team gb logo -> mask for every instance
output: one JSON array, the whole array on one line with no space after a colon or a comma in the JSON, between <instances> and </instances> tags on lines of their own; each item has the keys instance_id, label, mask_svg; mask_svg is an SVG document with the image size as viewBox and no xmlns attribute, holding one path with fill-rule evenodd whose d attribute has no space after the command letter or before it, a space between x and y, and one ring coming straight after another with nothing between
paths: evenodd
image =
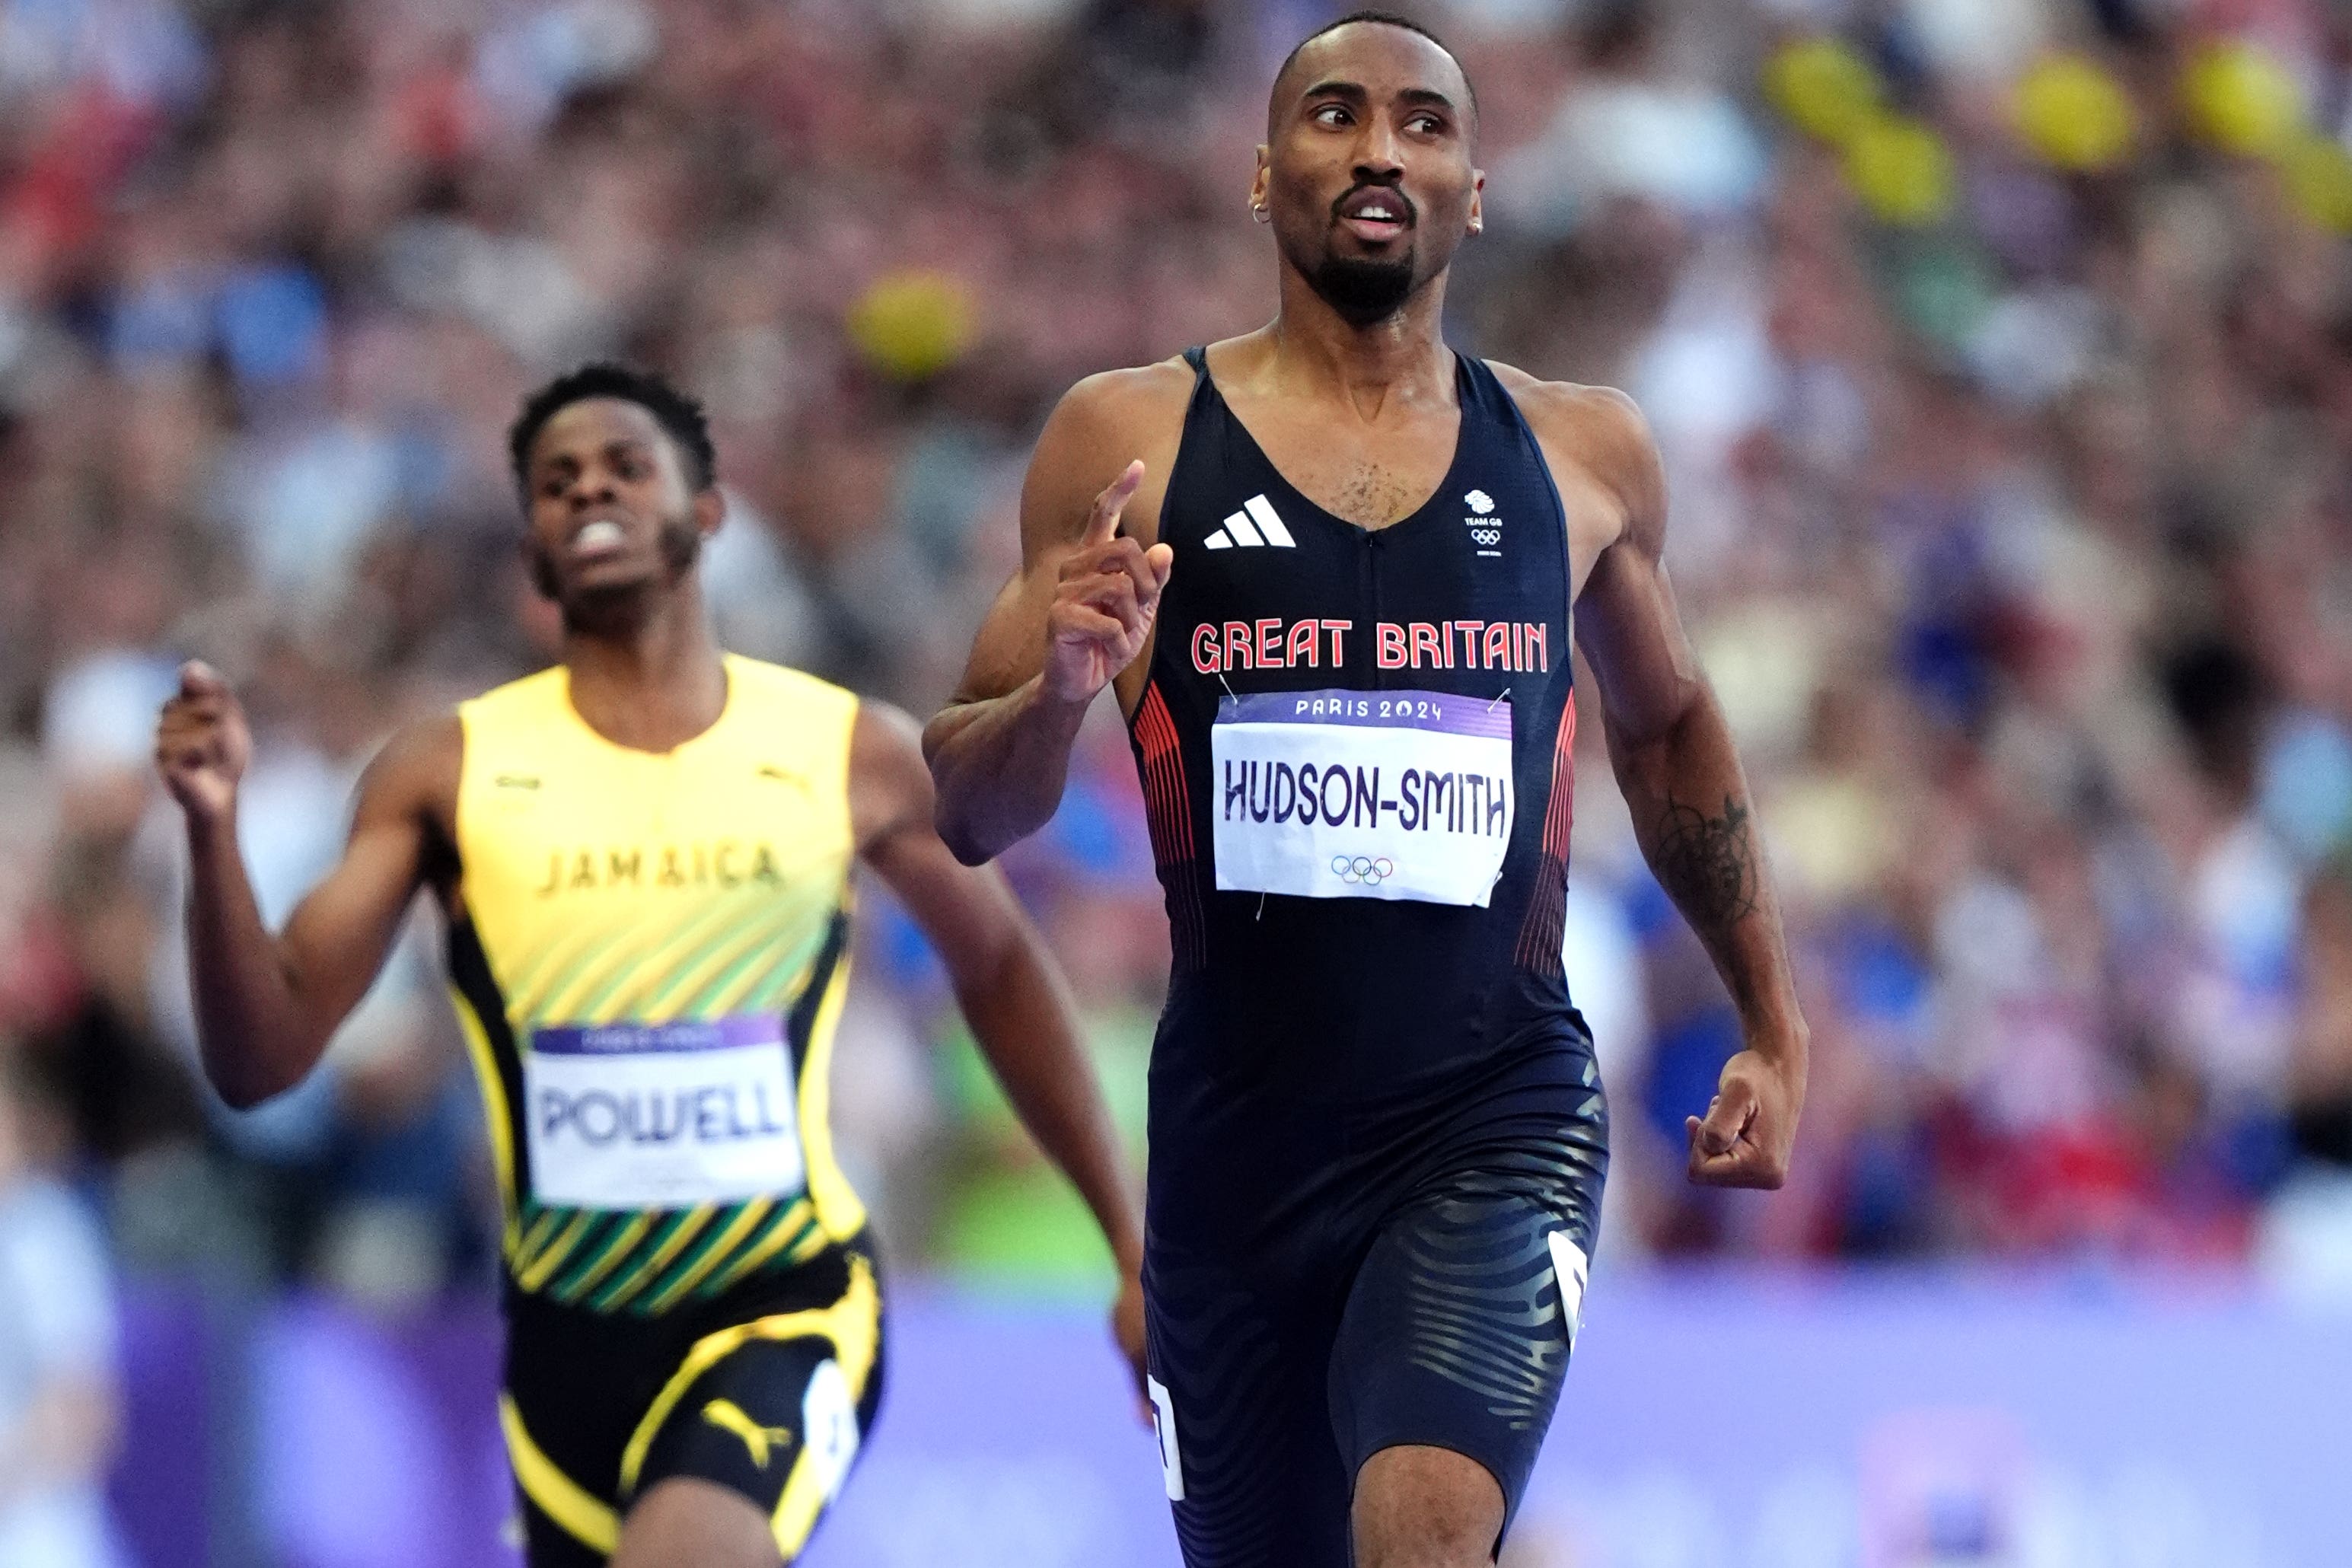
<instances>
[{"instance_id":1,"label":"team gb logo","mask_svg":"<svg viewBox=\"0 0 2352 1568\"><path fill-rule=\"evenodd\" d=\"M1483 489L1474 489L1465 494L1465 500L1473 511L1483 516L1492 511L1495 502Z\"/></svg>"}]
</instances>

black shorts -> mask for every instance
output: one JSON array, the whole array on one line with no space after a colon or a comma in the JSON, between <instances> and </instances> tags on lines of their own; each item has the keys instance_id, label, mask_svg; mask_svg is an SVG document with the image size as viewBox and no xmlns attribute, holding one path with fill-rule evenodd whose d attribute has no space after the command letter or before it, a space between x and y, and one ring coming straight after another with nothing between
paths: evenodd
<instances>
[{"instance_id":1,"label":"black shorts","mask_svg":"<svg viewBox=\"0 0 2352 1568\"><path fill-rule=\"evenodd\" d=\"M738 1491L770 1518L782 1560L793 1563L839 1489L876 1415L881 1386L881 1315L878 1282L868 1252L855 1245L829 1249L806 1264L754 1279L695 1310L656 1317L592 1313L510 1289L502 1426L519 1486L529 1568L592 1568L609 1558L630 1505L660 1479L693 1476Z\"/></svg>"},{"instance_id":2,"label":"black shorts","mask_svg":"<svg viewBox=\"0 0 2352 1568\"><path fill-rule=\"evenodd\" d=\"M1499 1071L1413 1128L1407 1117L1333 1111L1320 1123L1301 1118L1286 1139L1258 1118L1214 1119L1223 1151L1167 1142L1176 1129L1156 1125L1146 1271L1150 1370L1178 1537L1189 1568L1349 1568L1352 1488L1364 1461L1388 1447L1425 1444L1464 1454L1491 1471L1514 1518L1562 1388L1595 1233L1606 1166L1606 1115L1587 1042L1569 1038ZM1242 1121L1257 1122L1246 1146L1229 1138Z\"/></svg>"}]
</instances>

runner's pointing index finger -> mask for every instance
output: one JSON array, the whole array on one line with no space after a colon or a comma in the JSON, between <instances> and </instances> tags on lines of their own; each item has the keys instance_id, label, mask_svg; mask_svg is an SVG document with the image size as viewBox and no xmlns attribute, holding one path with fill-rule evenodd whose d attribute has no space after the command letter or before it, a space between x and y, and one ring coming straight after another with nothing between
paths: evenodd
<instances>
[{"instance_id":1,"label":"runner's pointing index finger","mask_svg":"<svg viewBox=\"0 0 2352 1568\"><path fill-rule=\"evenodd\" d=\"M195 700L224 695L229 689L226 681L209 665L200 660L192 659L184 663L179 669L180 687L179 693L183 699Z\"/></svg>"},{"instance_id":2,"label":"runner's pointing index finger","mask_svg":"<svg viewBox=\"0 0 2352 1568\"><path fill-rule=\"evenodd\" d=\"M1083 547L1108 542L1116 534L1124 507L1139 486L1145 470L1143 461L1137 459L1129 464L1117 479L1097 496L1081 542Z\"/></svg>"}]
</instances>

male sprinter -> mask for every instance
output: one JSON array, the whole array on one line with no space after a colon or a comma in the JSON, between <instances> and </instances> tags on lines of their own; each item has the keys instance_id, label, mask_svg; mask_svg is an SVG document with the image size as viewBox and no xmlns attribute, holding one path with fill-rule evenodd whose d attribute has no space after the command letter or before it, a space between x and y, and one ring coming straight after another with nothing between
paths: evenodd
<instances>
[{"instance_id":1,"label":"male sprinter","mask_svg":"<svg viewBox=\"0 0 2352 1568\"><path fill-rule=\"evenodd\" d=\"M860 858L900 896L941 952L959 1001L1016 1109L1092 1205L1129 1281L1115 1320L1129 1356L1140 1359L1139 1229L1112 1128L1079 1046L1064 988L1001 879L960 867L935 837L931 789L909 720L801 673L719 653L705 614L695 562L724 510L701 409L658 378L598 364L558 380L530 398L509 436L534 579L563 611L563 663L397 733L363 775L344 858L274 937L262 925L236 841L236 787L252 743L236 702L216 675L192 664L161 721L157 761L186 818L192 863L190 950L206 1074L231 1104L249 1106L299 1081L373 978L416 890L429 886L447 917L452 984L486 1102L502 1192L509 1346L501 1419L522 1492L530 1563L766 1568L795 1559L848 1468L879 1400L880 1309L863 1210L835 1159L827 1119L829 1063L847 984L849 862Z\"/></svg>"},{"instance_id":2,"label":"male sprinter","mask_svg":"<svg viewBox=\"0 0 2352 1568\"><path fill-rule=\"evenodd\" d=\"M1807 1045L1741 773L1723 719L1685 640L1662 558L1661 463L1628 400L1454 354L1439 330L1449 259L1481 223L1475 103L1458 61L1410 22L1360 14L1309 37L1277 75L1251 202L1277 241L1281 309L1271 325L1165 363L1091 377L1069 392L1042 433L1023 500L1024 564L982 628L961 696L927 731L944 839L968 861L992 857L1051 815L1083 710L1109 684L1128 715L1172 931L1175 970L1152 1060L1146 1279L1151 1385L1179 1535L1192 1568L1415 1568L1486 1563L1499 1548L1555 1405L1575 1331L1607 1154L1591 1045L1560 968L1572 752L1569 606L1596 678L1611 752L1649 862L1716 959L1746 1029L1705 1118L1689 1120L1691 1177L1715 1184L1771 1188L1782 1181L1803 1089Z\"/></svg>"}]
</instances>

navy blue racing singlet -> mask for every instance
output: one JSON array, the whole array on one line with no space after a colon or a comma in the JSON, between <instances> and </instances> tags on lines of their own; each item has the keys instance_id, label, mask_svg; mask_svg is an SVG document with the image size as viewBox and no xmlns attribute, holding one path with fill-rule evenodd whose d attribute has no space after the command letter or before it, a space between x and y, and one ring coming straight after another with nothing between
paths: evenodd
<instances>
[{"instance_id":1,"label":"navy blue racing singlet","mask_svg":"<svg viewBox=\"0 0 2352 1568\"><path fill-rule=\"evenodd\" d=\"M1150 679L1129 724L1175 954L1153 1069L1331 1103L1437 1095L1477 1068L1575 1028L1560 954L1571 808L1572 701L1566 519L1549 468L1517 405L1485 363L1456 355L1459 441L1446 477L1419 510L1388 528L1370 531L1329 514L1288 484L1221 397L1200 348L1186 353L1198 376L1160 520L1175 564L1160 606Z\"/></svg>"}]
</instances>

